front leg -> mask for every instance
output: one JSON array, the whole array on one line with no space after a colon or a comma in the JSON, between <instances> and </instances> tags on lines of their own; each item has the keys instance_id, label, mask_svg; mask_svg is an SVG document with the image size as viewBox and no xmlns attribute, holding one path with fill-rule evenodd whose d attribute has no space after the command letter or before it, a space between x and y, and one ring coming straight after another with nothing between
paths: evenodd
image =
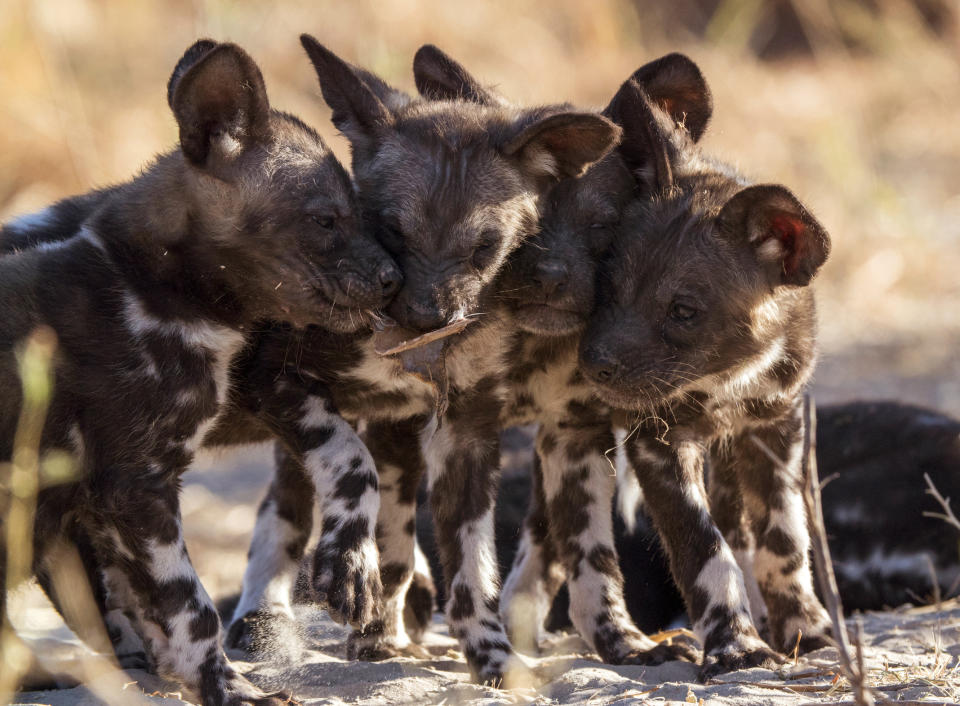
<instances>
[{"instance_id":1,"label":"front leg","mask_svg":"<svg viewBox=\"0 0 960 706\"><path fill-rule=\"evenodd\" d=\"M250 683L229 665L220 645L220 623L215 607L201 584L191 563L182 537L177 484L169 479L176 477L175 471L142 473L131 472L111 473L109 477L134 478L136 485L99 489L100 506L91 509L84 519L85 528L104 566L106 585L118 608L132 616L159 674L177 681L198 692L204 704L280 704L288 698L281 694L268 695Z\"/></svg>"},{"instance_id":2,"label":"front leg","mask_svg":"<svg viewBox=\"0 0 960 706\"><path fill-rule=\"evenodd\" d=\"M709 511L703 477L704 449L699 443L675 434L668 445L641 427L629 444L628 455L638 475L649 512L667 551L673 576L684 598L694 630L703 645L704 661L700 676L705 679L726 671L763 665L772 666L782 661L760 638L751 619L743 577L732 552L719 531Z\"/></svg>"},{"instance_id":3,"label":"front leg","mask_svg":"<svg viewBox=\"0 0 960 706\"><path fill-rule=\"evenodd\" d=\"M330 400L325 387L319 384L307 385L294 380L279 379L276 383L272 394L262 402L258 415L285 445L293 461L302 465L313 484L322 519L322 526L314 556L312 582L318 601L325 602L332 619L362 630L380 614L382 593L375 530L380 501L378 477L372 456L352 426L341 417Z\"/></svg>"},{"instance_id":4,"label":"front leg","mask_svg":"<svg viewBox=\"0 0 960 706\"><path fill-rule=\"evenodd\" d=\"M727 459L739 477L757 546L754 564L757 580L768 610L772 644L784 652L791 652L798 643L800 652L806 652L830 645L830 619L814 591L810 559L810 538L803 496L804 481L802 472L803 423L798 406L790 416L775 423L746 431L733 441Z\"/></svg>"},{"instance_id":5,"label":"front leg","mask_svg":"<svg viewBox=\"0 0 960 706\"><path fill-rule=\"evenodd\" d=\"M752 618L761 636L769 642L768 618L766 605L757 581L754 564L756 546L744 504L744 495L741 489L735 466L729 457L730 444L725 440L711 448L709 482L709 501L711 513L726 541L732 550L743 575Z\"/></svg>"},{"instance_id":6,"label":"front leg","mask_svg":"<svg viewBox=\"0 0 960 706\"><path fill-rule=\"evenodd\" d=\"M543 481L552 541L567 570L570 596L570 618L579 633L607 663L657 664L676 659L698 662L699 654L695 648L681 642L659 645L644 635L634 624L626 608L623 592L623 581L614 544L612 516L612 498L615 487L615 473L604 452L614 446L614 439L608 419L593 420L581 411L559 424L543 424L537 439L537 450L543 466Z\"/></svg>"},{"instance_id":7,"label":"front leg","mask_svg":"<svg viewBox=\"0 0 960 706\"><path fill-rule=\"evenodd\" d=\"M501 684L505 678L512 681L511 669L523 670L514 654L498 615L498 585L493 510L499 475L499 404L493 381L488 379L468 391L450 390L447 414L425 429L423 437L436 539L443 567L448 597L446 611L451 634L458 639L474 679L486 683Z\"/></svg>"},{"instance_id":8,"label":"front leg","mask_svg":"<svg viewBox=\"0 0 960 706\"><path fill-rule=\"evenodd\" d=\"M227 646L247 651L255 655L270 653L275 659L279 650L283 650L285 659L292 661L300 655L299 629L291 605L291 597L304 551L312 529L315 488L301 462L278 443L275 448L275 476L258 510L244 577L242 595L236 607L226 638Z\"/></svg>"},{"instance_id":9,"label":"front leg","mask_svg":"<svg viewBox=\"0 0 960 706\"><path fill-rule=\"evenodd\" d=\"M381 505L376 532L381 558L381 577L383 588L383 604L382 619L351 635L348 645L348 656L354 659L377 660L397 655L407 649L410 643L404 620L405 596L413 578L415 563L415 524L417 491L425 468L420 445L420 434L425 422L421 416L397 422L387 421L369 422L365 435L368 447L375 460L380 478Z\"/></svg>"},{"instance_id":10,"label":"front leg","mask_svg":"<svg viewBox=\"0 0 960 706\"><path fill-rule=\"evenodd\" d=\"M500 600L500 614L508 631L512 643L523 652L535 652L543 638L543 628L555 596L567 578L566 570L558 558L550 534L550 524L543 482L543 476L539 454L535 455L532 471L529 507L525 517L519 545L510 571L505 581Z\"/></svg>"}]
</instances>

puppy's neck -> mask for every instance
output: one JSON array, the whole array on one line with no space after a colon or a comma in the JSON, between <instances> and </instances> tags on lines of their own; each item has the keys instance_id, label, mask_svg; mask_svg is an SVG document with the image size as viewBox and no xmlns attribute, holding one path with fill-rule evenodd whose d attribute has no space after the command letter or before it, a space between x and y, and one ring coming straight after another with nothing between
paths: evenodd
<instances>
[{"instance_id":1,"label":"puppy's neck","mask_svg":"<svg viewBox=\"0 0 960 706\"><path fill-rule=\"evenodd\" d=\"M203 202L230 187L204 183L215 179L188 169L179 150L161 156L139 177L124 185L101 206L85 225L90 238L101 246L130 289L150 314L162 319L204 320L238 329L248 327L253 317L235 283L237 279L228 269L232 264L216 244L219 235L211 225L208 212L212 204Z\"/></svg>"}]
</instances>

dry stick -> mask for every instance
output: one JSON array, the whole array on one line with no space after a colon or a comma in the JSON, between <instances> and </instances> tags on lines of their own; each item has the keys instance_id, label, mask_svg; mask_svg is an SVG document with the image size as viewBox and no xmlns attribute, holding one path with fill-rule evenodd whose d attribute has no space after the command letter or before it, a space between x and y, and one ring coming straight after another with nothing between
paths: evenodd
<instances>
[{"instance_id":1,"label":"dry stick","mask_svg":"<svg viewBox=\"0 0 960 706\"><path fill-rule=\"evenodd\" d=\"M960 522L954 513L950 506L950 498L945 498L938 490L927 473L924 473L924 478L927 484L926 493L932 496L944 509L945 513L937 513L926 511L923 512L923 516L941 519L960 531Z\"/></svg>"},{"instance_id":2,"label":"dry stick","mask_svg":"<svg viewBox=\"0 0 960 706\"><path fill-rule=\"evenodd\" d=\"M809 395L804 395L804 415L803 476L806 482L804 496L809 518L814 565L821 592L833 624L834 639L840 659L840 666L854 690L855 701L858 706L872 706L875 702L874 693L865 683L866 677L862 661L862 648L858 645L859 666L855 666L850 653L850 645L829 550L823 518L819 479L816 462L816 427L814 402Z\"/></svg>"}]
</instances>

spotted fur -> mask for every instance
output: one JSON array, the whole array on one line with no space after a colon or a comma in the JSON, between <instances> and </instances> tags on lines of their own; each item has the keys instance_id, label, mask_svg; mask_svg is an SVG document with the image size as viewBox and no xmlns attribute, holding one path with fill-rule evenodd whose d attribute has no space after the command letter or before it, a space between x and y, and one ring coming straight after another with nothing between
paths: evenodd
<instances>
[{"instance_id":1,"label":"spotted fur","mask_svg":"<svg viewBox=\"0 0 960 706\"><path fill-rule=\"evenodd\" d=\"M777 186L750 186L729 168L704 160L686 137L651 112L651 146L663 156L653 164L659 194L630 208L619 227L599 295L599 305L580 345L580 368L605 402L624 410L623 425L634 432L627 448L697 633L705 647L704 677L731 668L774 662L779 658L762 642L751 616L747 590L734 551L754 552L752 565L766 606L772 645L782 651L791 650L802 632L801 651L827 645L828 617L812 589L807 524L802 501L800 398L815 359L815 324L813 298L808 284L829 253L829 239L825 231L787 189ZM716 497L738 496L740 509L712 515L703 477L707 454L714 472L711 488ZM744 540L748 528L754 544Z\"/></svg>"},{"instance_id":2,"label":"spotted fur","mask_svg":"<svg viewBox=\"0 0 960 706\"><path fill-rule=\"evenodd\" d=\"M350 331L370 321L363 310L379 308L400 282L399 274L385 251L357 231L360 220L349 178L317 135L293 117L270 110L259 69L239 47L202 40L187 51L170 80L170 103L180 125L181 145L130 183L60 203L40 218L16 222L1 231L4 309L11 314L0 325L0 387L0 458L9 458L20 401L14 358L32 328L48 325L58 338L55 392L42 446L71 450L81 470L77 482L41 491L35 533L37 575L56 603L64 605L49 577L61 545L77 548L119 658L145 665L199 692L205 703L273 701L232 670L220 649L220 622L191 565L181 533L178 505L179 476L227 415L241 417L244 442L272 431L310 470L327 506L343 503L374 521L377 513L376 475L364 446L319 390L298 379L269 374L256 364L263 338L290 325L263 325L264 319ZM379 584L372 528L356 535L359 558L348 550L345 561L375 593L365 603L359 590L342 602L358 625L371 620ZM350 264L340 269L328 260L350 252Z\"/></svg>"},{"instance_id":3,"label":"spotted fur","mask_svg":"<svg viewBox=\"0 0 960 706\"><path fill-rule=\"evenodd\" d=\"M533 577L542 571L550 574L549 587L536 600L543 608L568 571L577 597L574 610L577 626L607 661L657 662L673 657L697 657L687 646L658 648L632 625L622 600L622 582L613 548L609 501L613 488L604 454L612 445L609 414L576 373L577 333L592 306L593 263L608 241L607 234L638 185L621 154L595 165L583 179L562 181L551 193L540 233L509 260L495 290L499 307L510 313L511 324L520 328L508 339L507 402L499 414L499 426L538 421L549 427L550 450L543 449L548 462L552 511L557 518L555 541L547 530L531 547L530 560L537 567L517 569L522 575ZM394 493L396 470L407 465L419 479L421 462L410 433L399 439L380 426L368 437L382 475L389 474L391 489L384 492L380 529L386 604L384 625L353 637L350 654L379 657L407 644L400 615L403 597L412 573L414 495L408 482L405 501ZM482 589L479 602L465 584L453 583L447 612L453 621L471 623L478 633L496 622L487 614L477 615L481 607L492 603L493 585ZM670 93L662 82L664 73L673 73L675 93L685 80L701 86L703 78L687 59L673 56L653 63L660 68L651 73L646 66L637 73L647 77L647 89L665 101ZM434 48L426 47L418 54L415 70L419 85L428 73L434 97L478 93L440 86L445 72L454 62ZM527 587L513 576L509 581L499 611L521 640L525 626L540 626L542 616L511 620L528 607ZM443 442L457 433L461 448L477 435L477 428L459 427L455 423L436 432ZM575 536L569 536L567 519L575 504L566 498L587 500L578 510L587 519ZM455 528L437 513L437 538L441 543L451 535L470 547L469 537L456 537ZM496 408L479 396L470 408L479 423L490 418L483 410ZM467 534L489 531L490 517L478 515L476 529L468 523ZM467 494L487 501L493 490L489 483ZM634 165L641 166L646 156L627 150ZM492 352L494 347L483 348L488 339L476 339L477 351ZM551 557L543 563L538 553L544 543ZM545 272L541 253L551 253ZM380 394L376 402L382 405L391 400ZM497 647L497 660L508 652ZM563 442L555 453L557 437ZM407 399L394 395L393 402Z\"/></svg>"},{"instance_id":4,"label":"spotted fur","mask_svg":"<svg viewBox=\"0 0 960 706\"><path fill-rule=\"evenodd\" d=\"M516 639L529 648L539 633L556 589L566 580L570 593L570 616L576 628L607 662L655 663L672 658L697 658L688 646L658 647L634 626L624 606L622 580L614 548L610 504L614 490L613 477L606 453L615 446L610 413L578 373L576 355L579 336L593 308L596 267L627 202L651 189L645 173L653 155L646 147L647 127L623 109L626 92L649 99L676 124L686 120L684 131L699 139L710 115L710 93L696 65L680 55L669 55L639 68L603 112L624 128L620 147L580 179L563 181L552 190L536 237L518 251L501 277L500 298L516 327L508 357L509 394L500 424L539 423L536 487L519 554L501 598L501 612ZM495 102L467 73L438 50L430 49L445 72L431 71L422 81L432 94L469 95L482 102Z\"/></svg>"},{"instance_id":5,"label":"spotted fur","mask_svg":"<svg viewBox=\"0 0 960 706\"><path fill-rule=\"evenodd\" d=\"M414 335L464 316L482 314L481 320L444 347L440 376L408 371L401 360L377 355L371 338L346 340L333 354L309 332L276 344L276 358L294 349L296 374L328 386L336 409L348 419L368 422L370 444L391 506L377 521L383 555L384 618L352 636L350 654L372 658L394 653L408 644L403 621L403 597L411 579L414 562L413 537L414 490L425 472L429 484L446 585L461 599L447 604L452 633L459 638L473 675L480 680L500 683L515 660L498 616L491 513L498 475L498 440L507 324L494 305L495 282L508 257L535 230L538 205L557 175L574 176L608 152L620 131L604 118L555 105L534 109L484 106L463 100L429 101L409 98L370 73L348 65L307 35L301 39L318 73L324 97L333 109L333 121L351 141L355 176L368 218L403 270L406 281L387 311ZM321 551L315 558L315 575L323 575L326 559ZM252 586L245 586L244 603L256 602Z\"/></svg>"}]
</instances>

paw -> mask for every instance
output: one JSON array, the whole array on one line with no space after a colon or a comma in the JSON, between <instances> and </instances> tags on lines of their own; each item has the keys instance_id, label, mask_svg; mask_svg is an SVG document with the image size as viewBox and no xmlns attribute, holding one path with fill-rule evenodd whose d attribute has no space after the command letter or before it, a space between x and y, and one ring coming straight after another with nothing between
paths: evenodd
<instances>
[{"instance_id":1,"label":"paw","mask_svg":"<svg viewBox=\"0 0 960 706\"><path fill-rule=\"evenodd\" d=\"M806 617L791 620L787 629L781 645L776 642L770 642L785 654L793 657L795 650L801 655L826 647L833 647L835 643L831 639L832 631L829 619L825 614L822 616ZM780 633L784 632L782 627Z\"/></svg>"},{"instance_id":2,"label":"paw","mask_svg":"<svg viewBox=\"0 0 960 706\"><path fill-rule=\"evenodd\" d=\"M372 539L365 539L361 547L346 551L332 542L322 543L317 547L314 563L313 586L317 601L325 605L332 619L342 624L348 624L357 629L362 630L381 614L382 588L379 567L379 555Z\"/></svg>"},{"instance_id":3,"label":"paw","mask_svg":"<svg viewBox=\"0 0 960 706\"><path fill-rule=\"evenodd\" d=\"M804 654L818 650L827 647L831 647L835 646L833 641L830 636L830 630L820 634L814 634L807 636L802 636L799 642L799 654Z\"/></svg>"},{"instance_id":4,"label":"paw","mask_svg":"<svg viewBox=\"0 0 960 706\"><path fill-rule=\"evenodd\" d=\"M362 630L356 630L352 632L347 641L347 658L351 660L370 661L380 661L398 656L402 653L388 641L385 632L383 622L375 621Z\"/></svg>"},{"instance_id":5,"label":"paw","mask_svg":"<svg viewBox=\"0 0 960 706\"><path fill-rule=\"evenodd\" d=\"M124 670L141 670L150 673L154 672L148 655L143 651L136 651L128 653L116 655L119 666Z\"/></svg>"},{"instance_id":6,"label":"paw","mask_svg":"<svg viewBox=\"0 0 960 706\"><path fill-rule=\"evenodd\" d=\"M494 660L481 667L476 658L467 660L475 681L481 685L490 686L499 689L535 688L543 681L515 654L510 654L504 659Z\"/></svg>"},{"instance_id":7,"label":"paw","mask_svg":"<svg viewBox=\"0 0 960 706\"><path fill-rule=\"evenodd\" d=\"M215 673L203 675L201 679L201 690L202 702L204 706L239 706L246 703L252 706L281 706L285 704L298 703L291 695L284 692L277 692L267 693L252 684L227 665L226 669Z\"/></svg>"},{"instance_id":8,"label":"paw","mask_svg":"<svg viewBox=\"0 0 960 706\"><path fill-rule=\"evenodd\" d=\"M229 648L242 650L253 657L278 661L291 662L298 660L304 651L302 626L283 613L274 613L263 610L249 612L232 623L228 628L225 639L225 645Z\"/></svg>"},{"instance_id":9,"label":"paw","mask_svg":"<svg viewBox=\"0 0 960 706\"><path fill-rule=\"evenodd\" d=\"M642 665L653 666L672 661L684 661L696 664L700 663L702 655L697 642L683 635L679 635L663 641L648 649L636 649L628 653L617 663L628 665Z\"/></svg>"},{"instance_id":10,"label":"paw","mask_svg":"<svg viewBox=\"0 0 960 706\"><path fill-rule=\"evenodd\" d=\"M748 647L736 645L728 645L719 650L707 653L704 659L699 676L700 680L704 682L714 677L728 672L757 667L775 669L786 661L784 657L765 646L760 645Z\"/></svg>"}]
</instances>

